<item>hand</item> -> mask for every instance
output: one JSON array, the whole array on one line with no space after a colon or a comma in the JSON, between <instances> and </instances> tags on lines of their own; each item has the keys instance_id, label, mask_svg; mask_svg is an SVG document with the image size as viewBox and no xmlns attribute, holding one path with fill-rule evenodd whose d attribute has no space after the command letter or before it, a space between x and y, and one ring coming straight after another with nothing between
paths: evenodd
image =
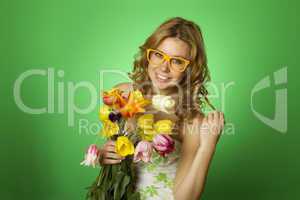
<instances>
[{"instance_id":1,"label":"hand","mask_svg":"<svg viewBox=\"0 0 300 200\"><path fill-rule=\"evenodd\" d=\"M115 141L110 140L106 142L103 147L100 151L101 151L100 156L101 154L99 161L100 165L109 164L118 164L125 158L119 155L115 152Z\"/></svg>"},{"instance_id":2,"label":"hand","mask_svg":"<svg viewBox=\"0 0 300 200\"><path fill-rule=\"evenodd\" d=\"M200 146L204 146L206 147L208 146L214 148L216 145L219 139L221 133L224 127L224 115L222 112L216 111L214 111L210 113L205 117L204 118L200 127Z\"/></svg>"}]
</instances>

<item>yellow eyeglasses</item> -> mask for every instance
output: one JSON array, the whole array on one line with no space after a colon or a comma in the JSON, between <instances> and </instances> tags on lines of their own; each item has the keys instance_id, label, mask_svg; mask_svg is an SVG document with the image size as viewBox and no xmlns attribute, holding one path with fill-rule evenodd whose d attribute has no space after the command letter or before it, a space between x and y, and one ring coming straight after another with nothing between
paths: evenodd
<instances>
[{"instance_id":1,"label":"yellow eyeglasses","mask_svg":"<svg viewBox=\"0 0 300 200\"><path fill-rule=\"evenodd\" d=\"M190 63L190 61L184 58L180 57L176 57L170 56L158 50L152 49L148 48L150 49L147 49L147 58L148 62L154 65L159 65L166 61L170 64L169 65L174 71L183 72Z\"/></svg>"}]
</instances>

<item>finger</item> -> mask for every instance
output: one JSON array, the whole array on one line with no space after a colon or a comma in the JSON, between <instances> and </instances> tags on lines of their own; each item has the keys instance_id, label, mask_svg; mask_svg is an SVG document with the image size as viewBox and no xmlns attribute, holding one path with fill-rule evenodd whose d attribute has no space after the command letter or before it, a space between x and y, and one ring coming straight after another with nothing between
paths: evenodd
<instances>
[{"instance_id":1,"label":"finger","mask_svg":"<svg viewBox=\"0 0 300 200\"><path fill-rule=\"evenodd\" d=\"M111 140L110 139L107 143L106 141L106 145L109 146L115 146L115 141Z\"/></svg>"},{"instance_id":2,"label":"finger","mask_svg":"<svg viewBox=\"0 0 300 200\"><path fill-rule=\"evenodd\" d=\"M102 164L117 164L121 163L122 160L118 160L108 159L103 159Z\"/></svg>"},{"instance_id":3,"label":"finger","mask_svg":"<svg viewBox=\"0 0 300 200\"><path fill-rule=\"evenodd\" d=\"M223 129L225 125L224 113L221 112L220 115L220 123L221 129Z\"/></svg>"},{"instance_id":4,"label":"finger","mask_svg":"<svg viewBox=\"0 0 300 200\"><path fill-rule=\"evenodd\" d=\"M204 117L202 120L202 125L207 123L207 117Z\"/></svg>"},{"instance_id":5,"label":"finger","mask_svg":"<svg viewBox=\"0 0 300 200\"><path fill-rule=\"evenodd\" d=\"M200 131L201 129L200 133L204 132L206 130L207 126L207 117L204 117L201 124L200 125Z\"/></svg>"},{"instance_id":6,"label":"finger","mask_svg":"<svg viewBox=\"0 0 300 200\"><path fill-rule=\"evenodd\" d=\"M103 158L119 159L124 159L124 157L123 157L118 154L114 152L106 152L103 154Z\"/></svg>"},{"instance_id":7,"label":"finger","mask_svg":"<svg viewBox=\"0 0 300 200\"><path fill-rule=\"evenodd\" d=\"M224 126L226 123L224 112L222 117L223 121Z\"/></svg>"},{"instance_id":8,"label":"finger","mask_svg":"<svg viewBox=\"0 0 300 200\"><path fill-rule=\"evenodd\" d=\"M208 113L207 120L209 122L211 122L213 118L213 114L212 113Z\"/></svg>"},{"instance_id":9,"label":"finger","mask_svg":"<svg viewBox=\"0 0 300 200\"><path fill-rule=\"evenodd\" d=\"M213 111L215 112L212 112L213 117L212 118L212 122L210 127L210 131L215 134L218 134L219 130L219 112L217 111Z\"/></svg>"},{"instance_id":10,"label":"finger","mask_svg":"<svg viewBox=\"0 0 300 200\"><path fill-rule=\"evenodd\" d=\"M115 149L115 147L113 146L107 146L103 149L107 152L116 152Z\"/></svg>"},{"instance_id":11,"label":"finger","mask_svg":"<svg viewBox=\"0 0 300 200\"><path fill-rule=\"evenodd\" d=\"M214 114L214 121L217 122L220 120L220 112L218 111L217 110Z\"/></svg>"},{"instance_id":12,"label":"finger","mask_svg":"<svg viewBox=\"0 0 300 200\"><path fill-rule=\"evenodd\" d=\"M219 115L221 121L222 118L223 120L224 118L224 113L222 112L220 112L220 117Z\"/></svg>"},{"instance_id":13,"label":"finger","mask_svg":"<svg viewBox=\"0 0 300 200\"><path fill-rule=\"evenodd\" d=\"M125 158L115 153L111 153L107 152L104 154L104 158L109 158L116 159L120 160Z\"/></svg>"},{"instance_id":14,"label":"finger","mask_svg":"<svg viewBox=\"0 0 300 200\"><path fill-rule=\"evenodd\" d=\"M220 120L223 125L224 123L224 113L221 112L220 115Z\"/></svg>"},{"instance_id":15,"label":"finger","mask_svg":"<svg viewBox=\"0 0 300 200\"><path fill-rule=\"evenodd\" d=\"M107 144L106 143L103 147L103 149L105 149L109 148L110 149L115 148L115 145L111 143Z\"/></svg>"}]
</instances>

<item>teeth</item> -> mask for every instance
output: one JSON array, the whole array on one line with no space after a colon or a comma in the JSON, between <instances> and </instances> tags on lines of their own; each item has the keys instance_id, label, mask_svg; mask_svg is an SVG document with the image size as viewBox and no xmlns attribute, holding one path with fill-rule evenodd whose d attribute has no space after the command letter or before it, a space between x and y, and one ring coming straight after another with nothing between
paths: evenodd
<instances>
[{"instance_id":1,"label":"teeth","mask_svg":"<svg viewBox=\"0 0 300 200\"><path fill-rule=\"evenodd\" d=\"M167 78L169 77L165 77L158 74L158 76L157 74L158 78L165 80L169 79Z\"/></svg>"}]
</instances>

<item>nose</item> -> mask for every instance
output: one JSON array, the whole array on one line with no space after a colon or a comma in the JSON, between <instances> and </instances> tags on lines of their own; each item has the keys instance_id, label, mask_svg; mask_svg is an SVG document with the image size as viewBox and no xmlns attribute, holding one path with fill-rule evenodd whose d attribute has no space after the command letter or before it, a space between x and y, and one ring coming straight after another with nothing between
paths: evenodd
<instances>
[{"instance_id":1,"label":"nose","mask_svg":"<svg viewBox=\"0 0 300 200\"><path fill-rule=\"evenodd\" d=\"M170 68L169 70L169 62L167 61L165 61L161 64L160 69L165 72L169 72Z\"/></svg>"}]
</instances>

